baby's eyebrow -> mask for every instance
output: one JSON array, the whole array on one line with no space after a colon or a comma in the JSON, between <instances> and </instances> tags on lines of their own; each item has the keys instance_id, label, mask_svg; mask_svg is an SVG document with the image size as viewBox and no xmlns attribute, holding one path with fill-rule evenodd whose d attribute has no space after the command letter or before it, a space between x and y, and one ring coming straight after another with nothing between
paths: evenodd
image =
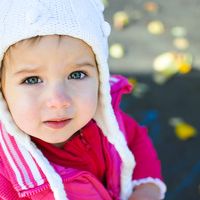
<instances>
[{"instance_id":1,"label":"baby's eyebrow","mask_svg":"<svg viewBox=\"0 0 200 200\"><path fill-rule=\"evenodd\" d=\"M39 68L27 68L29 69L25 68L27 69L22 69L18 71L17 71L13 74L18 75L26 73L32 73L40 71L39 70Z\"/></svg>"},{"instance_id":2,"label":"baby's eyebrow","mask_svg":"<svg viewBox=\"0 0 200 200\"><path fill-rule=\"evenodd\" d=\"M83 63L76 64L77 67L82 67L86 66L93 67L93 68L96 67L96 63L87 62L83 62Z\"/></svg>"},{"instance_id":3,"label":"baby's eyebrow","mask_svg":"<svg viewBox=\"0 0 200 200\"><path fill-rule=\"evenodd\" d=\"M20 70L15 72L15 73L13 74L18 75L26 73L35 73L41 71L41 67L32 67L34 68L29 67L28 68L20 69ZM96 66L97 65L91 62L82 62L84 63L79 63L75 65L74 64L75 68L77 68L86 67L86 66L88 67L95 68Z\"/></svg>"}]
</instances>

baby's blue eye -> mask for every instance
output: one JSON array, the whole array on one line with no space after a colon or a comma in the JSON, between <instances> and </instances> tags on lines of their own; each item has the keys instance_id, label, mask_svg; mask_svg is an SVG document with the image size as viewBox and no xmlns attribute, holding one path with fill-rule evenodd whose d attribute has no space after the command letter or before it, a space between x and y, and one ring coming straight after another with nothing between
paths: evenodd
<instances>
[{"instance_id":1,"label":"baby's blue eye","mask_svg":"<svg viewBox=\"0 0 200 200\"><path fill-rule=\"evenodd\" d=\"M33 77L29 77L24 80L23 83L32 85L33 84L37 84L42 82L42 81L39 77L35 76L31 76Z\"/></svg>"},{"instance_id":2,"label":"baby's blue eye","mask_svg":"<svg viewBox=\"0 0 200 200\"><path fill-rule=\"evenodd\" d=\"M75 71L77 72L73 72L69 75L69 79L81 79L85 78L86 74L84 72L80 71Z\"/></svg>"}]
</instances>

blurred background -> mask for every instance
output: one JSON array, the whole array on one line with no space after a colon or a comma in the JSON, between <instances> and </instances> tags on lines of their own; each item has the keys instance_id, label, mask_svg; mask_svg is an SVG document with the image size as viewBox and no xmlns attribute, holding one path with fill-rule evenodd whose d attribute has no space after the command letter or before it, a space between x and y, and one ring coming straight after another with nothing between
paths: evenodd
<instances>
[{"instance_id":1,"label":"blurred background","mask_svg":"<svg viewBox=\"0 0 200 200\"><path fill-rule=\"evenodd\" d=\"M105 18L112 25L112 30L109 42L110 48L110 54L109 63L112 74L122 74L129 78L130 83L134 86L133 92L129 95L124 96L121 106L128 113L136 119L139 123L148 127L150 136L157 150L162 163L163 173L168 190L165 200L196 200L200 199L200 133L199 113L200 91L200 57L199 53L200 49L200 0L170 0L166 1L162 0L149 1L143 0L104 0L105 8Z\"/></svg>"}]
</instances>

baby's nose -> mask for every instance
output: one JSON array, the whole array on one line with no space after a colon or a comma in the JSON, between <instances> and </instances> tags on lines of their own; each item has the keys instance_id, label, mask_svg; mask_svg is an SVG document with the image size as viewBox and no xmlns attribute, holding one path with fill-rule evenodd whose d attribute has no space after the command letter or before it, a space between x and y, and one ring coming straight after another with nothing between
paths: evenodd
<instances>
[{"instance_id":1,"label":"baby's nose","mask_svg":"<svg viewBox=\"0 0 200 200\"><path fill-rule=\"evenodd\" d=\"M57 109L69 107L71 104L71 98L67 93L65 88L54 88L50 93L46 103L47 105L47 107Z\"/></svg>"}]
</instances>

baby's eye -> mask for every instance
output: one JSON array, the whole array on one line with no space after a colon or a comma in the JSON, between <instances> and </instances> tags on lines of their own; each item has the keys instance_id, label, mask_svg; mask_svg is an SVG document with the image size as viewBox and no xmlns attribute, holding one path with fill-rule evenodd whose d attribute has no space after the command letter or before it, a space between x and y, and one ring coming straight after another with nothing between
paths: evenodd
<instances>
[{"instance_id":1,"label":"baby's eye","mask_svg":"<svg viewBox=\"0 0 200 200\"><path fill-rule=\"evenodd\" d=\"M31 76L33 77L29 77L24 80L23 83L32 85L33 84L37 84L42 82L42 81L39 77L35 76Z\"/></svg>"},{"instance_id":2,"label":"baby's eye","mask_svg":"<svg viewBox=\"0 0 200 200\"><path fill-rule=\"evenodd\" d=\"M87 74L81 71L74 71L76 72L72 72L69 76L69 79L81 79L85 78L86 75Z\"/></svg>"}]
</instances>

